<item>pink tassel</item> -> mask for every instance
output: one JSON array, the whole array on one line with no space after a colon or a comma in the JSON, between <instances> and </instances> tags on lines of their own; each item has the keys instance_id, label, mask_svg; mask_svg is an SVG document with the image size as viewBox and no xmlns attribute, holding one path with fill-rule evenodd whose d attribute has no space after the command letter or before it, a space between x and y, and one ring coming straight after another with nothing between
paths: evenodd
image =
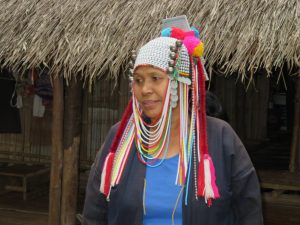
<instances>
[{"instance_id":1,"label":"pink tassel","mask_svg":"<svg viewBox=\"0 0 300 225\"><path fill-rule=\"evenodd\" d=\"M212 159L211 158L208 154L207 156L207 160L209 160L210 171L211 177L211 184L213 189L214 197L215 199L220 197L219 191L217 186L216 183L215 170Z\"/></svg>"},{"instance_id":2,"label":"pink tassel","mask_svg":"<svg viewBox=\"0 0 300 225\"><path fill-rule=\"evenodd\" d=\"M108 197L109 195L110 189L110 185L112 169L113 165L114 157L115 154L111 152L106 156L106 158L103 167L102 173L101 176L100 192L104 194L104 195Z\"/></svg>"},{"instance_id":3,"label":"pink tassel","mask_svg":"<svg viewBox=\"0 0 300 225\"><path fill-rule=\"evenodd\" d=\"M201 169L198 170L201 172L199 175L200 182L198 182L199 188L199 190L198 195L203 196L209 208L212 204L212 199L216 199L220 197L217 185L216 184L215 169L211 158L208 154L204 154L202 159L203 163L200 162Z\"/></svg>"}]
</instances>

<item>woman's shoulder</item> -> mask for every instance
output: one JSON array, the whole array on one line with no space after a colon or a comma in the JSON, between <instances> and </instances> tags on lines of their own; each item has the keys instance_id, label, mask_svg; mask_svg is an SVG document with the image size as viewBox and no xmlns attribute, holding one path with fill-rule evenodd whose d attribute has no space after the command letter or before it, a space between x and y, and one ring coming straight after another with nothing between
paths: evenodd
<instances>
[{"instance_id":1,"label":"woman's shoulder","mask_svg":"<svg viewBox=\"0 0 300 225\"><path fill-rule=\"evenodd\" d=\"M232 140L233 139L239 140L239 138L237 134L234 130L229 123L221 119L213 117L207 116L207 130L208 136L210 136L214 138L215 140L215 138Z\"/></svg>"},{"instance_id":2,"label":"woman's shoulder","mask_svg":"<svg viewBox=\"0 0 300 225\"><path fill-rule=\"evenodd\" d=\"M120 121L116 122L118 123L113 124L110 128L109 134L110 133L115 134L117 131L120 124Z\"/></svg>"},{"instance_id":3,"label":"woman's shoulder","mask_svg":"<svg viewBox=\"0 0 300 225\"><path fill-rule=\"evenodd\" d=\"M227 122L226 121L215 117L207 116L207 128L213 127L212 128L220 130L227 129L232 129L231 125Z\"/></svg>"}]
</instances>

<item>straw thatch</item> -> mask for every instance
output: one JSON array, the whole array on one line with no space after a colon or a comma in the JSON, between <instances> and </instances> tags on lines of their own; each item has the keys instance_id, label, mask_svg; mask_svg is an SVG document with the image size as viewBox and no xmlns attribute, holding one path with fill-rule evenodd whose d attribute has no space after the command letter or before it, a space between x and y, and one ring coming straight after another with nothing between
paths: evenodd
<instances>
[{"instance_id":1,"label":"straw thatch","mask_svg":"<svg viewBox=\"0 0 300 225\"><path fill-rule=\"evenodd\" d=\"M61 71L67 79L81 71L83 76L91 81L104 73L117 77L128 58L130 51L158 34L161 29L159 25L163 18L186 14L192 24L202 30L201 36L206 44L206 56L209 65L222 64L227 72L237 71L244 75L249 71L254 71L261 66L268 71L273 67L280 67L286 62L291 66L300 67L300 1L296 0L187 0L183 1L173 0L136 0L132 1L124 0L68 0L64 1L54 0L0 0L0 59L3 65L16 68L33 67L43 64Z\"/></svg>"}]
</instances>

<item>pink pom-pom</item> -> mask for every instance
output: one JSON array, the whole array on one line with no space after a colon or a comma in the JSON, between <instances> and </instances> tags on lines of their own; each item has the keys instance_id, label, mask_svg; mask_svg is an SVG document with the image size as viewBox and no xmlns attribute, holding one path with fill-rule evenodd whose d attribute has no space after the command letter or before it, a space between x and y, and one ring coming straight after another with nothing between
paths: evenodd
<instances>
[{"instance_id":1,"label":"pink pom-pom","mask_svg":"<svg viewBox=\"0 0 300 225\"><path fill-rule=\"evenodd\" d=\"M194 50L198 45L200 42L201 41L197 38L193 36L188 36L184 38L183 43L186 47L188 51L189 54L192 55L194 51Z\"/></svg>"}]
</instances>

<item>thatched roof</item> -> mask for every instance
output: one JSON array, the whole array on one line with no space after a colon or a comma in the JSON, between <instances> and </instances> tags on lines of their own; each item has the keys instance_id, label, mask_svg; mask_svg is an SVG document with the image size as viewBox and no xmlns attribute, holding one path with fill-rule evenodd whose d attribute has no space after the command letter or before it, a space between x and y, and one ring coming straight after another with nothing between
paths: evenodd
<instances>
[{"instance_id":1,"label":"thatched roof","mask_svg":"<svg viewBox=\"0 0 300 225\"><path fill-rule=\"evenodd\" d=\"M300 66L300 2L296 0L240 0L236 1L228 0L187 0L183 1L175 0L162 1L152 0L67 0L63 1L57 0L0 0L0 60L2 64L17 67L30 67L37 66L43 63L52 68L64 71L63 75L67 78L83 70L83 74L89 81L104 73L116 77L128 59L129 52L151 38L159 34L161 21L163 18L186 14L192 24L201 30L202 39L206 45L206 55L209 65L222 64L228 72L237 71L243 74L250 70L256 70L259 66L269 70L273 67L281 67L285 61L291 66Z\"/></svg>"}]
</instances>

